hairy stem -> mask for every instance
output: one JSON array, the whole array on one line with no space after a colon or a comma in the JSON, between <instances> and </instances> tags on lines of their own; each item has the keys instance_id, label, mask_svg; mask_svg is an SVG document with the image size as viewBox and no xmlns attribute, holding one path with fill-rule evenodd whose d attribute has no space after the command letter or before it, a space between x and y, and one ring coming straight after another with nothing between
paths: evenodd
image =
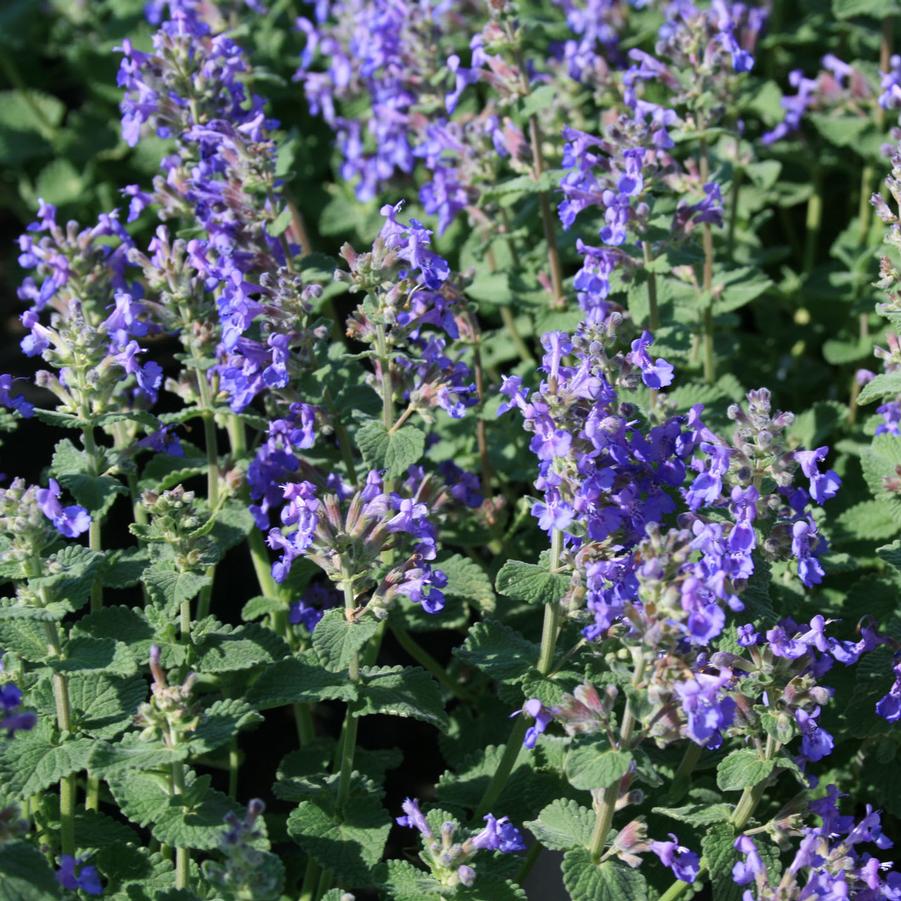
<instances>
[{"instance_id":1,"label":"hairy stem","mask_svg":"<svg viewBox=\"0 0 901 901\"><path fill-rule=\"evenodd\" d=\"M337 801L337 807L339 811L345 807L350 791L358 725L358 719L356 715L348 704L344 726L340 762L340 768ZM345 613L349 615L353 612L355 605L354 591L350 574L345 569L343 585ZM352 655L348 668L348 679L352 682L359 682L359 670L360 664L359 655L357 651Z\"/></svg>"},{"instance_id":2,"label":"hairy stem","mask_svg":"<svg viewBox=\"0 0 901 901\"><path fill-rule=\"evenodd\" d=\"M715 382L714 322L712 288L714 253L712 229L710 223L704 222L702 226L702 240L704 257L702 279L703 302L702 331L704 370L705 382L710 383ZM708 150L706 141L701 140L700 172L702 183L707 184L710 175Z\"/></svg>"},{"instance_id":3,"label":"hairy stem","mask_svg":"<svg viewBox=\"0 0 901 901\"><path fill-rule=\"evenodd\" d=\"M74 823L76 800L76 778L74 773L60 779L60 832L62 853L71 855L75 854L75 832ZM71 708L66 677L61 673L55 672L52 677L52 684L57 723L59 730L64 733L71 732ZM55 657L61 657L61 645L59 633L55 623L45 622L44 627L49 653Z\"/></svg>"},{"instance_id":4,"label":"hairy stem","mask_svg":"<svg viewBox=\"0 0 901 901\"><path fill-rule=\"evenodd\" d=\"M516 717L506 743L503 755L476 808L475 819L479 818L487 812L501 794L519 755L528 725L523 714ZM544 676L551 671L560 621L560 608L557 603L545 605L541 644L537 668ZM558 530L553 530L551 539L550 570L555 571L559 568L563 534Z\"/></svg>"},{"instance_id":5,"label":"hairy stem","mask_svg":"<svg viewBox=\"0 0 901 901\"><path fill-rule=\"evenodd\" d=\"M619 780L616 780L613 784L607 787L595 802L595 808L596 818L589 845L589 851L592 860L596 865L602 856L607 836L609 834L619 793Z\"/></svg>"},{"instance_id":6,"label":"hairy stem","mask_svg":"<svg viewBox=\"0 0 901 901\"><path fill-rule=\"evenodd\" d=\"M652 261L650 245L649 241L643 241L643 255L646 273L648 281L647 285L648 289L649 313L649 325L650 331L655 332L659 329L660 324L658 302L656 275L650 267Z\"/></svg>"}]
</instances>

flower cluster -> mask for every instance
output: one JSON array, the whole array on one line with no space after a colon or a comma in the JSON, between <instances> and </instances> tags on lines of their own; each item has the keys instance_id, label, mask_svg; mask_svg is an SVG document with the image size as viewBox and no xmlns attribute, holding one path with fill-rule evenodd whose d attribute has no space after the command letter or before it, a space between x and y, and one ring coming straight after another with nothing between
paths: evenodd
<instances>
[{"instance_id":1,"label":"flower cluster","mask_svg":"<svg viewBox=\"0 0 901 901\"><path fill-rule=\"evenodd\" d=\"M415 165L415 139L412 124L416 108L437 70L435 49L454 11L450 5L409 0L387 3L376 0L330 0L316 4L314 20L302 17L295 23L307 41L295 79L302 81L312 113L319 114L336 130L338 147L343 157L341 177L355 184L358 198L364 200L374 197L378 189L396 173L410 173ZM340 104L362 97L368 98L371 105L364 117L352 118L340 112ZM320 57L325 63L325 72L315 71L314 65Z\"/></svg>"},{"instance_id":2,"label":"flower cluster","mask_svg":"<svg viewBox=\"0 0 901 901\"><path fill-rule=\"evenodd\" d=\"M851 113L860 112L872 106L876 94L865 74L832 54L826 54L821 61L822 69L816 78L807 78L799 68L789 74L789 84L796 90L796 94L783 96L781 103L784 113L784 119L760 138L763 144L770 145L786 138L799 130L805 114L812 110L823 112L841 110ZM878 102L885 107L893 103L893 76L890 72L884 77L883 92Z\"/></svg>"},{"instance_id":3,"label":"flower cluster","mask_svg":"<svg viewBox=\"0 0 901 901\"><path fill-rule=\"evenodd\" d=\"M88 863L88 858L63 854L60 859L60 864L56 875L60 887L67 891L76 892L81 891L90 896L101 896L104 890L100 876L96 867Z\"/></svg>"},{"instance_id":4,"label":"flower cluster","mask_svg":"<svg viewBox=\"0 0 901 901\"><path fill-rule=\"evenodd\" d=\"M799 844L793 859L776 882L772 880L754 838L746 834L740 835L734 842L743 859L734 865L732 874L735 884L747 887L742 895L745 901L778 901L807 898L895 898L901 891L901 875L894 870L890 861L883 861L861 845L873 845L878 852L890 849L894 845L882 829L880 814L868 804L863 818L856 823L853 816L843 815L838 810L839 792L834 785L828 787L827 794L810 804L810 811L819 817L820 825L803 827Z\"/></svg>"},{"instance_id":5,"label":"flower cluster","mask_svg":"<svg viewBox=\"0 0 901 901\"><path fill-rule=\"evenodd\" d=\"M32 729L38 720L35 712L22 709L22 691L14 682L8 681L0 684L0 732L5 732L7 738L12 738L17 731L26 731Z\"/></svg>"},{"instance_id":6,"label":"flower cluster","mask_svg":"<svg viewBox=\"0 0 901 901\"><path fill-rule=\"evenodd\" d=\"M464 299L452 282L448 262L431 250L431 232L415 219L406 224L397 219L402 203L384 206L381 211L386 220L370 252L358 254L346 244L341 250L350 272L339 271L336 276L347 282L352 293L366 293L367 298L348 319L347 335L370 346L375 365L373 384L390 411L398 398L408 406L397 423L385 423L386 427L397 427L415 412L430 422L436 407L459 419L478 399L471 369L460 358L448 355L448 342L461 338L461 320L465 311Z\"/></svg>"},{"instance_id":7,"label":"flower cluster","mask_svg":"<svg viewBox=\"0 0 901 901\"><path fill-rule=\"evenodd\" d=\"M441 823L439 829L434 829L415 800L408 798L402 804L404 815L395 819L399 825L418 830L423 842L423 850L419 856L441 885L451 887L459 885L468 887L473 885L477 874L472 862L480 851L493 851L505 854L516 853L525 850L525 842L520 832L506 817L496 818L490 813L484 817L485 825L481 830L462 841L457 841L455 836L460 827L455 821L447 820Z\"/></svg>"},{"instance_id":8,"label":"flower cluster","mask_svg":"<svg viewBox=\"0 0 901 901\"><path fill-rule=\"evenodd\" d=\"M283 488L286 504L281 513L282 527L269 531L269 546L281 552L281 558L273 566L273 577L279 582L286 580L295 559L304 556L316 563L333 582L352 592L357 606L372 610L379 617L385 616L398 595L404 595L430 613L439 613L446 603L441 589L447 585L445 573L430 566L437 554L436 531L429 517L430 511L446 501L443 492L436 493L430 479L424 478L410 498L384 490L382 478L377 471L370 471L363 488L352 493L318 495L316 486L309 482L289 483ZM379 566L381 555L392 550L395 562L386 568ZM361 597L371 589L372 595L366 601Z\"/></svg>"},{"instance_id":9,"label":"flower cluster","mask_svg":"<svg viewBox=\"0 0 901 901\"><path fill-rule=\"evenodd\" d=\"M27 569L36 560L40 560L42 553L56 543L60 535L71 538L76 537L86 531L90 524L90 517L84 508L78 505L61 506L61 489L57 482L51 478L49 487L45 489L27 485L24 479L16 478L6 488L0 488L0 561L7 565L16 564Z\"/></svg>"},{"instance_id":10,"label":"flower cluster","mask_svg":"<svg viewBox=\"0 0 901 901\"><path fill-rule=\"evenodd\" d=\"M96 226L80 230L76 222L69 222L64 229L57 221L57 212L54 206L42 202L35 222L19 240L21 268L34 271L19 288L19 297L31 305L20 318L28 333L20 344L26 356L40 356L59 373L39 372L38 384L52 391L61 403L61 410L80 416L95 415L126 406L148 406L156 402L162 381L162 369L156 361L140 362L144 351L139 342L155 329L137 287L127 282L128 255L134 243L119 219L117 210L101 216Z\"/></svg>"}]
</instances>

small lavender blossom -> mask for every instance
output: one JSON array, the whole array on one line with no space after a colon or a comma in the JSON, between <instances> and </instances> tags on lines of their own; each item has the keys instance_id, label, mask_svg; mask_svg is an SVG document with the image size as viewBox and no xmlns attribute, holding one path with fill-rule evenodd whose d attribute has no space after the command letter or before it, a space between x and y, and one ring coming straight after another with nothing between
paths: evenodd
<instances>
[{"instance_id":1,"label":"small lavender blossom","mask_svg":"<svg viewBox=\"0 0 901 901\"><path fill-rule=\"evenodd\" d=\"M897 723L901 718L901 661L893 666L894 679L893 683L887 694L882 697L876 704L876 713L892 724Z\"/></svg>"},{"instance_id":2,"label":"small lavender blossom","mask_svg":"<svg viewBox=\"0 0 901 901\"><path fill-rule=\"evenodd\" d=\"M60 501L62 491L57 481L51 478L48 483L48 488L37 490L37 502L44 515L49 519L60 534L68 538L74 538L88 530L91 523L91 518L87 511L81 505L71 505L63 507Z\"/></svg>"},{"instance_id":3,"label":"small lavender blossom","mask_svg":"<svg viewBox=\"0 0 901 901\"><path fill-rule=\"evenodd\" d=\"M524 703L520 711L516 711L511 716L524 715L534 720L533 724L526 730L523 741L524 748L533 749L540 735L544 733L548 726L553 720L553 712L544 706L538 698L531 698Z\"/></svg>"},{"instance_id":4,"label":"small lavender blossom","mask_svg":"<svg viewBox=\"0 0 901 901\"><path fill-rule=\"evenodd\" d=\"M30 418L33 414L34 409L33 405L20 395L13 395L11 390L16 379L8 374L0 374L0 407L5 407L14 411L24 418Z\"/></svg>"},{"instance_id":5,"label":"small lavender blossom","mask_svg":"<svg viewBox=\"0 0 901 901\"><path fill-rule=\"evenodd\" d=\"M406 798L401 806L404 811L404 815L396 818L397 824L404 827L417 829L421 834L427 838L432 836L431 830L425 818L420 809L417 800Z\"/></svg>"},{"instance_id":6,"label":"small lavender blossom","mask_svg":"<svg viewBox=\"0 0 901 901\"><path fill-rule=\"evenodd\" d=\"M516 853L525 849L525 842L519 830L510 823L508 817L496 818L490 813L484 816L486 826L470 840L474 848L482 850L498 851L502 853Z\"/></svg>"},{"instance_id":7,"label":"small lavender blossom","mask_svg":"<svg viewBox=\"0 0 901 901\"><path fill-rule=\"evenodd\" d=\"M64 854L60 859L60 865L56 873L57 881L63 889L74 892L82 891L91 896L99 896L103 894L103 885L96 867L86 863L87 858L76 858L71 855Z\"/></svg>"},{"instance_id":8,"label":"small lavender blossom","mask_svg":"<svg viewBox=\"0 0 901 901\"><path fill-rule=\"evenodd\" d=\"M0 685L0 731L5 731L7 738L12 738L17 731L27 731L33 728L37 721L37 715L32 711L21 710L22 698L22 690L12 682L6 682Z\"/></svg>"},{"instance_id":9,"label":"small lavender blossom","mask_svg":"<svg viewBox=\"0 0 901 901\"><path fill-rule=\"evenodd\" d=\"M663 865L669 867L677 879L687 883L693 883L700 872L700 860L698 855L684 846L680 845L676 836L670 833L668 842L652 841L649 848L660 860Z\"/></svg>"}]
</instances>

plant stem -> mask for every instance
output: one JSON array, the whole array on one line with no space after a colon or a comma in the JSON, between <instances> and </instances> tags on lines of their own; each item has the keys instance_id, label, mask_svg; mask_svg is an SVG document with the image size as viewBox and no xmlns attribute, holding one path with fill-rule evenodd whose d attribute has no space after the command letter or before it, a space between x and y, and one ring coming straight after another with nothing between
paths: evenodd
<instances>
[{"instance_id":1,"label":"plant stem","mask_svg":"<svg viewBox=\"0 0 901 901\"><path fill-rule=\"evenodd\" d=\"M764 794L769 780L765 779L755 785L745 788L732 816L731 822L737 831L741 831L746 825ZM764 754L764 760L772 760L780 747L772 736L768 736Z\"/></svg>"},{"instance_id":2,"label":"plant stem","mask_svg":"<svg viewBox=\"0 0 901 901\"><path fill-rule=\"evenodd\" d=\"M649 327L651 332L656 332L660 325L656 278L656 273L651 270L650 267L652 261L649 241L643 241L643 255L648 282L649 320Z\"/></svg>"},{"instance_id":3,"label":"plant stem","mask_svg":"<svg viewBox=\"0 0 901 901\"><path fill-rule=\"evenodd\" d=\"M768 778L754 786L745 789L733 813L731 823L739 833L744 828L765 793L768 782ZM692 886L696 887L700 885L700 880L707 868L706 860L701 858L699 872L694 883L687 883L680 880L675 881L665 893L660 896L659 901L674 901L679 898ZM771 760L779 750L780 746L772 736L768 736L764 756L766 760Z\"/></svg>"},{"instance_id":4,"label":"plant stem","mask_svg":"<svg viewBox=\"0 0 901 901\"><path fill-rule=\"evenodd\" d=\"M62 854L75 854L75 840L74 821L76 801L76 788L75 773L60 779L60 829ZM60 732L65 733L71 732L71 708L66 677L56 671L52 677L52 684L57 722ZM59 634L56 624L47 621L44 625L48 648L51 654L57 658L61 657L61 646Z\"/></svg>"},{"instance_id":5,"label":"plant stem","mask_svg":"<svg viewBox=\"0 0 901 901\"><path fill-rule=\"evenodd\" d=\"M538 197L550 271L552 292L551 309L563 309L565 305L562 282L562 267L556 239L556 232L552 208L547 191L540 191ZM537 116L533 115L529 120L529 133L533 164L533 174L536 181L540 180L545 170L542 146L542 136Z\"/></svg>"},{"instance_id":6,"label":"plant stem","mask_svg":"<svg viewBox=\"0 0 901 901\"><path fill-rule=\"evenodd\" d=\"M229 775L228 786L228 796L233 800L237 799L238 785L238 778L240 763L240 751L238 746L237 737L233 737L229 746L228 763L228 771Z\"/></svg>"},{"instance_id":7,"label":"plant stem","mask_svg":"<svg viewBox=\"0 0 901 901\"><path fill-rule=\"evenodd\" d=\"M345 720L341 756L337 801L338 811L343 810L349 797L359 719L348 704ZM355 600L352 581L349 573L345 569L343 585L345 614L353 613L355 605ZM354 652L348 666L348 679L352 682L359 682L359 652Z\"/></svg>"},{"instance_id":8,"label":"plant stem","mask_svg":"<svg viewBox=\"0 0 901 901\"><path fill-rule=\"evenodd\" d=\"M803 266L803 273L808 276L812 271L816 261L822 215L822 175L820 167L815 165L813 169L813 192L808 200L806 212Z\"/></svg>"},{"instance_id":9,"label":"plant stem","mask_svg":"<svg viewBox=\"0 0 901 901\"><path fill-rule=\"evenodd\" d=\"M605 788L599 800L595 800L596 819L589 845L589 850L592 861L596 864L600 861L604 848L606 839L611 827L616 803L619 793L619 780L617 779L613 784Z\"/></svg>"},{"instance_id":10,"label":"plant stem","mask_svg":"<svg viewBox=\"0 0 901 901\"><path fill-rule=\"evenodd\" d=\"M187 848L175 847L175 888L187 888L191 880L191 853ZM185 794L185 765L178 759L173 763L170 781L173 795L177 796ZM169 726L169 746L173 748L178 745L178 737L175 731Z\"/></svg>"},{"instance_id":11,"label":"plant stem","mask_svg":"<svg viewBox=\"0 0 901 901\"><path fill-rule=\"evenodd\" d=\"M515 878L515 880L518 884L522 884L527 877L537 860L543 847L536 840L529 849L528 853Z\"/></svg>"},{"instance_id":12,"label":"plant stem","mask_svg":"<svg viewBox=\"0 0 901 901\"><path fill-rule=\"evenodd\" d=\"M704 255L702 288L704 305L702 323L702 333L704 352L704 378L707 383L714 383L715 377L714 327L712 285L714 254L712 229L710 223L704 222L702 226L702 240ZM702 183L706 184L709 180L709 159L706 141L702 139L701 144L700 172Z\"/></svg>"},{"instance_id":13,"label":"plant stem","mask_svg":"<svg viewBox=\"0 0 901 901\"><path fill-rule=\"evenodd\" d=\"M491 484L493 476L489 455L487 436L487 424L482 415L485 399L485 387L480 345L481 341L481 335L475 317L470 317L476 331L473 347L473 361L478 403L476 410L476 429L477 445L479 453L482 483L481 487L484 497L491 497Z\"/></svg>"},{"instance_id":14,"label":"plant stem","mask_svg":"<svg viewBox=\"0 0 901 901\"><path fill-rule=\"evenodd\" d=\"M459 700L465 703L471 701L470 695L455 680L450 677L443 666L413 639L402 625L390 622L390 628L396 639L403 649L415 660L427 670L446 688Z\"/></svg>"},{"instance_id":15,"label":"plant stem","mask_svg":"<svg viewBox=\"0 0 901 901\"><path fill-rule=\"evenodd\" d=\"M522 742L528 726L523 714L516 717L500 761L477 806L474 816L476 820L489 810L503 790L522 748ZM543 676L551 672L560 620L560 609L557 603L545 605L541 644L537 668ZM552 531L549 569L553 572L559 568L563 536L561 531L556 529Z\"/></svg>"},{"instance_id":16,"label":"plant stem","mask_svg":"<svg viewBox=\"0 0 901 901\"><path fill-rule=\"evenodd\" d=\"M589 850L593 862L598 864L603 853L606 840L610 830L619 794L620 780L619 779L605 788L599 799L595 798L596 819L589 846ZM619 746L621 750L627 749L631 741L636 723L631 698L627 697L620 728ZM632 688L637 688L643 677L646 666L646 660L643 651L640 647L631 648L634 665L633 676L631 682Z\"/></svg>"},{"instance_id":17,"label":"plant stem","mask_svg":"<svg viewBox=\"0 0 901 901\"><path fill-rule=\"evenodd\" d=\"M682 799L690 784L690 777L703 753L703 747L689 740L682 758L674 774L667 800L670 805Z\"/></svg>"},{"instance_id":18,"label":"plant stem","mask_svg":"<svg viewBox=\"0 0 901 901\"><path fill-rule=\"evenodd\" d=\"M261 532L255 526L248 535L247 544L260 590L264 596L278 600L285 600L280 587L273 577L268 552ZM299 744L303 746L307 745L316 737L309 705L305 704L293 704L292 708L295 720ZM236 416L230 416L228 424L228 430L232 456L242 456L246 451L246 431L243 422ZM284 634L290 629L286 613L283 611L273 617L272 628L279 634ZM248 499L246 484L243 489L243 498Z\"/></svg>"},{"instance_id":19,"label":"plant stem","mask_svg":"<svg viewBox=\"0 0 901 901\"><path fill-rule=\"evenodd\" d=\"M545 609L540 652L537 668L539 672L545 675L551 671L556 644L556 640L559 629L561 614L559 604L555 603L545 605ZM551 542L551 550L549 566L551 572L556 572L559 568L562 545L562 532L556 529L552 531Z\"/></svg>"},{"instance_id":20,"label":"plant stem","mask_svg":"<svg viewBox=\"0 0 901 901\"><path fill-rule=\"evenodd\" d=\"M180 636L187 641L190 639L190 635L192 622L190 600L183 600L180 605Z\"/></svg>"},{"instance_id":21,"label":"plant stem","mask_svg":"<svg viewBox=\"0 0 901 901\"><path fill-rule=\"evenodd\" d=\"M556 239L555 222L548 192L543 190L538 193L539 204L551 278L551 309L565 309L565 300L562 284L562 267ZM543 155L541 131L537 116L534 114L529 117L529 136L532 159L533 178L539 182L545 171L545 163ZM531 92L522 52L518 52L515 60L520 73L521 87L524 97Z\"/></svg>"}]
</instances>

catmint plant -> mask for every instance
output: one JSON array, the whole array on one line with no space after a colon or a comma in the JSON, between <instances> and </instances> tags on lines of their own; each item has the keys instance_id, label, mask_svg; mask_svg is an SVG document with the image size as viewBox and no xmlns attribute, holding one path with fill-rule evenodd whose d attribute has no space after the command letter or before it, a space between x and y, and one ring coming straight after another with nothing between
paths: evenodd
<instances>
[{"instance_id":1,"label":"catmint plant","mask_svg":"<svg viewBox=\"0 0 901 901\"><path fill-rule=\"evenodd\" d=\"M161 0L26 12L21 41L45 35L40 58L82 79L57 97L13 39L1 39L0 170L20 238L8 241L17 284L0 389L4 471L0 484L0 895L20 897L458 901L896 898L901 640L897 603L901 565L901 166L896 16L884 4L835 1L829 11L716 0L441 0L322 0L307 7L254 0Z\"/></svg>"}]
</instances>

